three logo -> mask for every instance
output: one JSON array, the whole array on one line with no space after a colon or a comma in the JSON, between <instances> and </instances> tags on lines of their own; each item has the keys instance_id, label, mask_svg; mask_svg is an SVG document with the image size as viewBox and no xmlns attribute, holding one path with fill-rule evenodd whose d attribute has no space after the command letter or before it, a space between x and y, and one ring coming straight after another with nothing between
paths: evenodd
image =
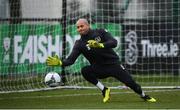
<instances>
[{"instance_id":1,"label":"three logo","mask_svg":"<svg viewBox=\"0 0 180 110\"><path fill-rule=\"evenodd\" d=\"M138 54L137 39L137 35L135 31L130 31L125 37L125 45L126 43L125 48L125 62L130 65L132 65L136 63L138 58Z\"/></svg>"}]
</instances>

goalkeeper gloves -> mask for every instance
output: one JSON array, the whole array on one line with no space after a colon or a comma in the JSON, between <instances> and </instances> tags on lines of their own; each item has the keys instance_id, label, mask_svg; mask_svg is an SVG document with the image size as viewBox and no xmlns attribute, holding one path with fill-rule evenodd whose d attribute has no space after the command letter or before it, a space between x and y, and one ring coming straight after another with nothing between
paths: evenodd
<instances>
[{"instance_id":1,"label":"goalkeeper gloves","mask_svg":"<svg viewBox=\"0 0 180 110\"><path fill-rule=\"evenodd\" d=\"M48 58L46 60L47 65L50 66L62 66L62 62L58 57L56 54L55 56L51 57L52 56L48 56Z\"/></svg>"},{"instance_id":2,"label":"goalkeeper gloves","mask_svg":"<svg viewBox=\"0 0 180 110\"><path fill-rule=\"evenodd\" d=\"M87 44L88 42L87 46L91 48L104 48L104 44L102 43L100 43L95 40L88 40Z\"/></svg>"}]
</instances>

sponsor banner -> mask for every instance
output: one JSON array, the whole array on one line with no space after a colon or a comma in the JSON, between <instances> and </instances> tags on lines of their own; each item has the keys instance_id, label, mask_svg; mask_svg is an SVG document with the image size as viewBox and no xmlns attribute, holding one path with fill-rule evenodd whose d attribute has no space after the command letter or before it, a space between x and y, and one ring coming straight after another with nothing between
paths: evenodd
<instances>
[{"instance_id":1,"label":"sponsor banner","mask_svg":"<svg viewBox=\"0 0 180 110\"><path fill-rule=\"evenodd\" d=\"M7 73L43 73L47 71L49 67L45 65L46 58L49 56L58 55L61 59L62 55L62 34L61 30L62 30L60 25L30 25L21 24L17 25L0 25L0 45L1 43L0 50L0 55L1 53L0 59L1 65L0 73L6 74ZM66 36L67 46L66 50L67 56L69 55L72 50L75 41L80 38L80 36L76 31L76 26L74 25L70 25L72 26L68 26L68 32ZM121 30L120 25L112 24L104 24L103 27L110 31L114 37L118 40L118 44L120 41L120 37L119 37L121 33L120 28ZM87 62L83 57L79 57L74 65L71 66L67 68L67 71L72 73L81 71L80 70L82 66L83 67ZM61 71L61 68L55 68L56 72ZM99 24L95 24L91 27L99 27ZM118 47L115 49L120 50L121 47ZM118 54L121 55L121 51L118 51ZM114 30L117 29L116 31Z\"/></svg>"},{"instance_id":2,"label":"sponsor banner","mask_svg":"<svg viewBox=\"0 0 180 110\"><path fill-rule=\"evenodd\" d=\"M61 59L62 53L62 34L61 30L62 30L60 25L30 25L21 24L17 25L0 25L0 39L1 37L0 44L1 44L0 49L1 54L0 59L1 65L0 74L26 74L30 73L34 74L39 73L46 73L50 68L50 70L60 72L62 68L56 67L52 67L46 66L45 62L47 57L49 56L58 55ZM66 36L67 44L67 54L68 56L70 52L76 39L78 39L80 36L75 33L74 35L67 34ZM75 64L74 67L79 67L79 65ZM78 63L82 58L77 60ZM79 68L76 69L79 70Z\"/></svg>"},{"instance_id":3,"label":"sponsor banner","mask_svg":"<svg viewBox=\"0 0 180 110\"><path fill-rule=\"evenodd\" d=\"M123 29L123 36L124 34L123 41L122 39L124 45L123 46L124 50L123 53L124 57L123 59L128 69L133 71L131 72L140 72L167 73L173 73L178 74L180 61L179 59L180 57L180 37L178 27L174 25L170 24L163 25L165 24L153 24L155 25L150 24L148 25L125 25Z\"/></svg>"}]
</instances>

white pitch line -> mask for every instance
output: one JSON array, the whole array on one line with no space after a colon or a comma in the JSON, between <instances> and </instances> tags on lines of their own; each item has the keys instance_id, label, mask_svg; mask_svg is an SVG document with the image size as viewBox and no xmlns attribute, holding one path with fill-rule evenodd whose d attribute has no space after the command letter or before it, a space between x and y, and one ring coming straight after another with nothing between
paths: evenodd
<instances>
[{"instance_id":1,"label":"white pitch line","mask_svg":"<svg viewBox=\"0 0 180 110\"><path fill-rule=\"evenodd\" d=\"M88 94L72 94L58 95L50 95L46 96L48 95L44 96L36 96L32 97L34 96L24 97L12 97L4 98L0 98L0 100L11 99L28 99L43 98L50 98L57 97L55 98L65 97L80 96L91 96L100 95L100 93L92 93ZM173 90L155 90L145 91L146 93L149 92L165 92L170 91L168 92L175 91L180 91L179 89L175 89ZM125 92L111 92L111 94L126 94L135 93L132 91L129 91Z\"/></svg>"}]
</instances>

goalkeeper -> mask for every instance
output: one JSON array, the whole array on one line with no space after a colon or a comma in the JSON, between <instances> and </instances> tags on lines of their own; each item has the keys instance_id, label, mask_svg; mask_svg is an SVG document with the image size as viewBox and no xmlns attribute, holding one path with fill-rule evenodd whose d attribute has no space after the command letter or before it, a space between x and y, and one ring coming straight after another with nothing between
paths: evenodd
<instances>
[{"instance_id":1,"label":"goalkeeper","mask_svg":"<svg viewBox=\"0 0 180 110\"><path fill-rule=\"evenodd\" d=\"M107 102L110 98L110 88L104 86L99 80L105 78L109 77L113 77L117 79L133 90L138 94L140 95L140 97L146 101L151 102L156 102L156 99L153 98L147 95L142 91L141 86L136 83L125 68L124 67L124 66L120 64L118 55L114 52L112 48L115 48L117 45L117 41L112 37L110 33L103 29L94 29L96 30L91 29L89 24L87 20L85 19L79 19L76 24L77 28L77 30L81 36L81 38L75 42L75 44L71 53L68 58L63 61L60 60L57 56L51 57L49 56L46 61L47 65L52 66L65 66L72 65L80 54L83 54L86 59L90 62L90 65L83 67L81 71L82 74L85 79L99 88L102 92L103 98L103 102Z\"/></svg>"}]
</instances>

